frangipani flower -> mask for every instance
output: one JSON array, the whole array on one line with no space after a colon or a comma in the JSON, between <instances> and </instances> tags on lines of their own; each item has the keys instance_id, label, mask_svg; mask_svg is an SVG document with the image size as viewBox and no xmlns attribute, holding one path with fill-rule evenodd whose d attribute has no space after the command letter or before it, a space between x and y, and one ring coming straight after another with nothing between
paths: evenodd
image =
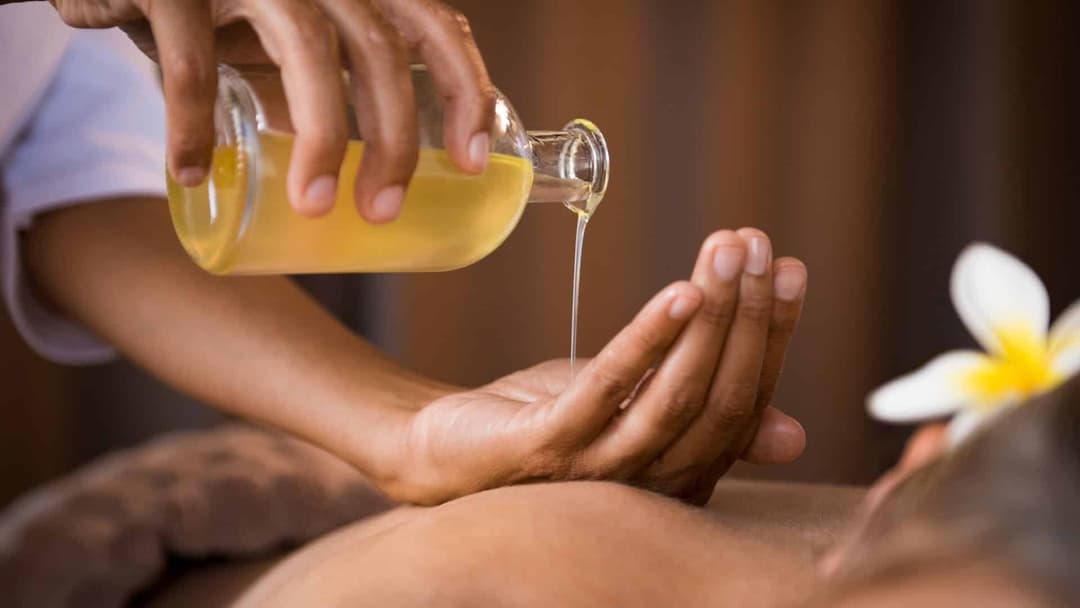
<instances>
[{"instance_id":1,"label":"frangipani flower","mask_svg":"<svg viewBox=\"0 0 1080 608\"><path fill-rule=\"evenodd\" d=\"M955 444L988 419L1034 395L1051 390L1080 369L1080 300L1069 307L1053 325L1049 327L1049 298L1045 286L1029 267L1004 251L985 244L974 244L962 252L953 269L951 281L952 300L963 322L986 352L952 351L939 356L920 369L883 386L868 397L868 407L871 415L880 420L892 422L912 422L955 414L949 428L950 439Z\"/></svg>"}]
</instances>

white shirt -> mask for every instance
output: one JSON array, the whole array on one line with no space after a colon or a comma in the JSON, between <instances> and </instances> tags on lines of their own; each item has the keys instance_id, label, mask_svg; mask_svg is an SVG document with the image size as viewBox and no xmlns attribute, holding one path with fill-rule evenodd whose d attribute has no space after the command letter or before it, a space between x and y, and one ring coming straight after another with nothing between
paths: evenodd
<instances>
[{"instance_id":1,"label":"white shirt","mask_svg":"<svg viewBox=\"0 0 1080 608\"><path fill-rule=\"evenodd\" d=\"M112 349L86 330L40 303L30 291L20 257L19 236L41 213L91 200L129 196L165 197L164 138L164 109L153 66L118 30L74 30L64 25L46 2L0 6L0 288L9 313L24 339L41 355L61 363L93 363L112 357Z\"/></svg>"}]
</instances>

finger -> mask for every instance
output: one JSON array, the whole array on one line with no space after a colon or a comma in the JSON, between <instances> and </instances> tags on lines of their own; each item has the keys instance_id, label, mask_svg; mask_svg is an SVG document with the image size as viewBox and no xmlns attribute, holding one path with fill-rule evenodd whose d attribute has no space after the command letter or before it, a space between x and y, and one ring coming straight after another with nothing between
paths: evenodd
<instances>
[{"instance_id":1,"label":"finger","mask_svg":"<svg viewBox=\"0 0 1080 608\"><path fill-rule=\"evenodd\" d=\"M773 292L775 296L773 304L772 316L768 331L766 351L761 374L761 380L756 409L760 412L773 401L776 387L781 374L788 346L800 319L807 286L807 273L805 265L799 260L792 258L783 258L774 262L773 281Z\"/></svg>"},{"instance_id":2,"label":"finger","mask_svg":"<svg viewBox=\"0 0 1080 608\"><path fill-rule=\"evenodd\" d=\"M213 37L213 27L207 3L199 1L187 3L167 2L153 3L147 17L157 46L158 58L161 68L167 118L167 150L169 170L174 179L183 186L193 187L202 183L206 177L212 154L214 141L214 121L213 117L217 79Z\"/></svg>"},{"instance_id":3,"label":"finger","mask_svg":"<svg viewBox=\"0 0 1080 608\"><path fill-rule=\"evenodd\" d=\"M716 485L716 479L709 482L703 482L693 490L681 497L684 501L692 505L704 507L710 500L715 491Z\"/></svg>"},{"instance_id":4,"label":"finger","mask_svg":"<svg viewBox=\"0 0 1080 608\"><path fill-rule=\"evenodd\" d=\"M482 173L486 166L490 144L490 132L494 119L495 92L467 21L463 16L440 3L427 0L379 0L379 5L385 15L405 36L408 43L417 49L429 68L436 89L445 102L444 142L449 155L460 168L471 173Z\"/></svg>"},{"instance_id":5,"label":"finger","mask_svg":"<svg viewBox=\"0 0 1080 608\"><path fill-rule=\"evenodd\" d=\"M567 390L561 394L548 415L553 422L548 426L552 438L575 445L590 440L602 431L619 411L623 402L637 387L655 360L667 350L699 307L703 299L700 289L688 282L677 282L648 302L631 323L612 339L598 355L575 377Z\"/></svg>"},{"instance_id":6,"label":"finger","mask_svg":"<svg viewBox=\"0 0 1080 608\"><path fill-rule=\"evenodd\" d=\"M290 0L250 0L251 14L249 18L270 58L281 68L283 85L295 134L287 181L287 190L290 202L296 211L307 216L318 216L329 212L337 199L338 175L347 142L347 128L341 64L334 31L326 17L312 4Z\"/></svg>"},{"instance_id":7,"label":"finger","mask_svg":"<svg viewBox=\"0 0 1080 608\"><path fill-rule=\"evenodd\" d=\"M793 258L783 258L776 261L773 266L774 286L775 297L771 322L769 328L766 351L762 369L757 402L755 410L760 414L774 400L775 390L781 373L788 346L798 324L805 296L807 283L807 274L805 266L801 261ZM750 425L743 438L744 445L748 446L756 441L757 425ZM767 438L762 438L757 444L759 449L765 448L762 444Z\"/></svg>"},{"instance_id":8,"label":"finger","mask_svg":"<svg viewBox=\"0 0 1080 608\"><path fill-rule=\"evenodd\" d=\"M801 456L806 446L805 430L797 420L785 414L772 406L768 406L762 413L761 420L749 445L742 453L742 459L753 464L784 464L793 462Z\"/></svg>"},{"instance_id":9,"label":"finger","mask_svg":"<svg viewBox=\"0 0 1080 608\"><path fill-rule=\"evenodd\" d=\"M593 456L600 464L595 466L620 466L635 470L645 466L682 433L701 411L704 406L726 336L735 313L746 252L745 241L733 231L721 231L710 236L704 243L691 280L702 288L705 298L703 306L661 363L648 387L638 395L627 411L596 444Z\"/></svg>"},{"instance_id":10,"label":"finger","mask_svg":"<svg viewBox=\"0 0 1080 608\"><path fill-rule=\"evenodd\" d=\"M767 236L758 230L740 230L738 235L746 241L748 254L739 289L739 299L734 320L728 333L704 408L701 413L686 430L649 469L648 476L666 478L686 472L712 468L713 463L732 450L742 437L747 425L754 417L773 306L771 245ZM735 454L740 454L742 445L738 445Z\"/></svg>"},{"instance_id":11,"label":"finger","mask_svg":"<svg viewBox=\"0 0 1080 608\"><path fill-rule=\"evenodd\" d=\"M342 45L349 64L356 120L364 139L363 159L354 189L355 201L362 216L370 222L381 223L395 219L400 212L408 183L417 163L419 143L415 100L407 51L400 35L369 2L360 1L323 0L320 5L340 31Z\"/></svg>"},{"instance_id":12,"label":"finger","mask_svg":"<svg viewBox=\"0 0 1080 608\"><path fill-rule=\"evenodd\" d=\"M793 462L801 456L806 447L806 435L801 423L772 406L767 406L763 411L748 446L743 450L742 459L750 463L759 465L786 464ZM702 475L697 484L690 486L689 493L683 495L690 504L705 505L710 498L717 482L732 464L733 458L725 456L714 462L708 473Z\"/></svg>"}]
</instances>

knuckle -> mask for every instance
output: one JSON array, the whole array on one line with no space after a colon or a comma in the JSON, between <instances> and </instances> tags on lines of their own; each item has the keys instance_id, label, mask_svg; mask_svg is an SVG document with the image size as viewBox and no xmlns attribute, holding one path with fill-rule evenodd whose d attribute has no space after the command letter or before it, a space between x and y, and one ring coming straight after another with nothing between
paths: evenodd
<instances>
[{"instance_id":1,"label":"knuckle","mask_svg":"<svg viewBox=\"0 0 1080 608\"><path fill-rule=\"evenodd\" d=\"M741 417L747 416L753 412L758 390L757 377L753 382L747 381L739 381L730 383L726 388L725 395L725 403L729 405L729 409Z\"/></svg>"},{"instance_id":2,"label":"knuckle","mask_svg":"<svg viewBox=\"0 0 1080 608\"><path fill-rule=\"evenodd\" d=\"M395 57L404 53L404 47L400 35L396 30L381 22L373 22L363 30L358 42L365 53L385 58Z\"/></svg>"},{"instance_id":3,"label":"knuckle","mask_svg":"<svg viewBox=\"0 0 1080 608\"><path fill-rule=\"evenodd\" d=\"M720 435L727 435L732 434L739 430L753 413L757 392L757 387L742 383L737 383L726 387L724 398L713 407L708 407L702 412L700 422L709 433Z\"/></svg>"},{"instance_id":4,"label":"knuckle","mask_svg":"<svg viewBox=\"0 0 1080 608\"><path fill-rule=\"evenodd\" d=\"M455 9L441 4L434 12L434 18L431 22L434 29L438 36L450 39L455 39L468 41L472 41L473 37L471 25L467 17L462 13Z\"/></svg>"},{"instance_id":5,"label":"knuckle","mask_svg":"<svg viewBox=\"0 0 1080 608\"><path fill-rule=\"evenodd\" d=\"M740 319L757 324L766 324L770 322L772 315L773 300L769 295L752 291L741 293L738 308L738 314Z\"/></svg>"},{"instance_id":6,"label":"knuckle","mask_svg":"<svg viewBox=\"0 0 1080 608\"><path fill-rule=\"evenodd\" d=\"M209 64L201 59L196 53L184 51L170 54L162 67L163 72L172 86L189 93L196 93L204 88L211 81L211 72Z\"/></svg>"},{"instance_id":7,"label":"knuckle","mask_svg":"<svg viewBox=\"0 0 1080 608\"><path fill-rule=\"evenodd\" d=\"M743 242L741 238L736 235L736 233L730 230L717 230L710 234L702 243L701 251L708 251L720 247L744 247Z\"/></svg>"},{"instance_id":8,"label":"knuckle","mask_svg":"<svg viewBox=\"0 0 1080 608\"><path fill-rule=\"evenodd\" d=\"M601 389L602 393L601 398L608 403L616 399L622 400L633 391L637 384L633 371L624 363L614 356L601 354L595 361L596 365L592 379Z\"/></svg>"},{"instance_id":9,"label":"knuckle","mask_svg":"<svg viewBox=\"0 0 1080 608\"><path fill-rule=\"evenodd\" d=\"M171 156L184 163L202 162L204 155L208 161L209 148L212 144L213 132L198 125L189 124L172 128L168 135L168 145Z\"/></svg>"},{"instance_id":10,"label":"knuckle","mask_svg":"<svg viewBox=\"0 0 1080 608\"><path fill-rule=\"evenodd\" d=\"M403 146L391 146L380 150L379 153L385 161L385 171L380 173L385 173L388 179L406 181L414 173L419 161L419 153L417 149L410 150Z\"/></svg>"},{"instance_id":11,"label":"knuckle","mask_svg":"<svg viewBox=\"0 0 1080 608\"><path fill-rule=\"evenodd\" d=\"M407 129L402 131L392 131L388 128L380 128L371 134L366 141L366 145L372 153L394 164L411 170L417 164L419 156L419 144L418 137Z\"/></svg>"},{"instance_id":12,"label":"knuckle","mask_svg":"<svg viewBox=\"0 0 1080 608\"><path fill-rule=\"evenodd\" d=\"M489 82L484 82L479 87L476 94L473 99L473 103L476 111L480 116L486 117L494 114L496 98L497 96L494 88Z\"/></svg>"},{"instance_id":13,"label":"knuckle","mask_svg":"<svg viewBox=\"0 0 1080 608\"><path fill-rule=\"evenodd\" d=\"M471 27L467 17L461 12L451 7L444 6L439 13L439 20L441 25L446 29L458 34L462 34L471 35Z\"/></svg>"},{"instance_id":14,"label":"knuckle","mask_svg":"<svg viewBox=\"0 0 1080 608\"><path fill-rule=\"evenodd\" d=\"M305 13L302 18L295 21L295 34L302 40L310 43L318 41L324 43L333 39L333 28L329 20L314 11Z\"/></svg>"},{"instance_id":15,"label":"knuckle","mask_svg":"<svg viewBox=\"0 0 1080 608\"><path fill-rule=\"evenodd\" d=\"M798 324L798 318L794 315L784 314L774 316L770 322L770 341L781 345L786 338L795 332Z\"/></svg>"},{"instance_id":16,"label":"knuckle","mask_svg":"<svg viewBox=\"0 0 1080 608\"><path fill-rule=\"evenodd\" d=\"M722 329L727 328L731 321L733 313L732 310L732 303L728 300L718 301L715 299L707 298L700 308L699 315L703 322L712 327Z\"/></svg>"},{"instance_id":17,"label":"knuckle","mask_svg":"<svg viewBox=\"0 0 1080 608\"><path fill-rule=\"evenodd\" d=\"M734 436L735 431L739 428L744 418L739 412L721 407L719 408L710 408L703 413L698 423L710 437L719 438L728 438Z\"/></svg>"},{"instance_id":18,"label":"knuckle","mask_svg":"<svg viewBox=\"0 0 1080 608\"><path fill-rule=\"evenodd\" d=\"M635 324L628 327L625 333L617 346L617 351L613 351L612 354L619 354L619 359L624 359L637 353L649 353L654 349L654 345L660 342L657 329L654 326Z\"/></svg>"},{"instance_id":19,"label":"knuckle","mask_svg":"<svg viewBox=\"0 0 1080 608\"><path fill-rule=\"evenodd\" d=\"M305 144L314 148L321 150L332 150L336 152L344 149L347 139L345 126L341 120L324 120L307 132L297 135L303 138Z\"/></svg>"},{"instance_id":20,"label":"knuckle","mask_svg":"<svg viewBox=\"0 0 1080 608\"><path fill-rule=\"evenodd\" d=\"M692 421L701 412L704 402L704 391L699 387L683 382L667 395L663 397L660 404L661 414L661 421L665 426L680 428Z\"/></svg>"},{"instance_id":21,"label":"knuckle","mask_svg":"<svg viewBox=\"0 0 1080 608\"><path fill-rule=\"evenodd\" d=\"M291 18L282 20L283 34L314 54L323 55L333 51L336 44L336 36L332 24L313 7L301 8L305 5L294 5Z\"/></svg>"}]
</instances>

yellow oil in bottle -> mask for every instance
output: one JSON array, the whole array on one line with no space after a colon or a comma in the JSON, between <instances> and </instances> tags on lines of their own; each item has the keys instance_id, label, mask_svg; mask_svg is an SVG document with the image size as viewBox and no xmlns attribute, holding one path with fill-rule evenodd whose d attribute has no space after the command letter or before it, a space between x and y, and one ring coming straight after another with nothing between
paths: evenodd
<instances>
[{"instance_id":1,"label":"yellow oil in bottle","mask_svg":"<svg viewBox=\"0 0 1080 608\"><path fill-rule=\"evenodd\" d=\"M516 157L491 153L486 171L477 177L462 173L443 150L421 149L419 162L408 189L401 215L392 223L377 225L365 222L353 204L353 184L363 153L363 142L350 141L340 173L337 205L327 216L309 219L294 212L287 201L285 180L293 141L292 135L263 132L258 135L258 166L252 179L248 159L234 145L216 148L211 166L213 187L185 188L169 180L169 203L175 229L185 249L204 270L224 274L331 272L386 272L451 270L471 264L495 250L511 232L523 211L534 178L530 161ZM252 188L253 205L246 210L247 189Z\"/></svg>"}]
</instances>

